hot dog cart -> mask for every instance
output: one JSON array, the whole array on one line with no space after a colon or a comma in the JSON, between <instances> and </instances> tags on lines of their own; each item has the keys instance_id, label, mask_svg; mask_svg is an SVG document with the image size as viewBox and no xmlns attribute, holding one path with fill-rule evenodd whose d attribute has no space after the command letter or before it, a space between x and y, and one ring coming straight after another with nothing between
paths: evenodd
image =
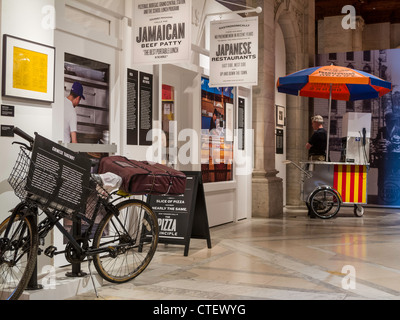
<instances>
[{"instance_id":1,"label":"hot dog cart","mask_svg":"<svg viewBox=\"0 0 400 320\"><path fill-rule=\"evenodd\" d=\"M324 219L333 218L339 211L342 205L354 205L354 214L358 217L364 216L364 208L361 206L367 204L367 187L368 165L364 165L348 163L334 162L301 162L299 166L289 161L300 169L302 173L301 198L306 204L310 213L314 214L318 217Z\"/></svg>"}]
</instances>

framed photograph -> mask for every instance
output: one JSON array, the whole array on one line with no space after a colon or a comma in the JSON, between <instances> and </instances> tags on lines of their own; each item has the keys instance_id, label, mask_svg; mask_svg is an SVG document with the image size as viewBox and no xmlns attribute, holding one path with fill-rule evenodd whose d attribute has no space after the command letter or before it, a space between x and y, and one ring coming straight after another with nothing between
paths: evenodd
<instances>
[{"instance_id":1,"label":"framed photograph","mask_svg":"<svg viewBox=\"0 0 400 320\"><path fill-rule=\"evenodd\" d=\"M55 72L55 48L53 47L26 40L8 35L4 35L3 40L2 95L6 97L11 97L29 99L47 102L51 103L54 102Z\"/></svg>"},{"instance_id":2,"label":"framed photograph","mask_svg":"<svg viewBox=\"0 0 400 320\"><path fill-rule=\"evenodd\" d=\"M276 125L279 126L285 126L285 107L276 105Z\"/></svg>"}]
</instances>

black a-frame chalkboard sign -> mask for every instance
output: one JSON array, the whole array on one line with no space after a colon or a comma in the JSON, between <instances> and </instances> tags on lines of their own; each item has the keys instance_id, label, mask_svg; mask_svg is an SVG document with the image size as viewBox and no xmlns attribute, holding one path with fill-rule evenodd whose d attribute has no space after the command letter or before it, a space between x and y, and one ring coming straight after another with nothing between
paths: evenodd
<instances>
[{"instance_id":1,"label":"black a-frame chalkboard sign","mask_svg":"<svg viewBox=\"0 0 400 320\"><path fill-rule=\"evenodd\" d=\"M185 245L184 256L188 256L190 243L191 238L200 239L206 239L208 248L211 249L211 240L205 198L204 187L202 180L201 172L191 172L183 171L187 178L186 189L184 194L179 196L156 196L152 195L148 197L148 203L156 214L159 222L159 243Z\"/></svg>"}]
</instances>

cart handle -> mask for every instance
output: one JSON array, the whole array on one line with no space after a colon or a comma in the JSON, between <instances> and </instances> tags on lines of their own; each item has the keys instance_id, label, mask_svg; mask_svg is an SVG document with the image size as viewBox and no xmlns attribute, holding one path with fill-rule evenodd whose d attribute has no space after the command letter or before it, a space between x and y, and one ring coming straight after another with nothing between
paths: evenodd
<instances>
[{"instance_id":1,"label":"cart handle","mask_svg":"<svg viewBox=\"0 0 400 320\"><path fill-rule=\"evenodd\" d=\"M307 176L307 178L311 178L312 176L313 175L309 172L303 169L298 165L294 162L290 160L285 160L281 162L286 165L291 164L293 165Z\"/></svg>"}]
</instances>

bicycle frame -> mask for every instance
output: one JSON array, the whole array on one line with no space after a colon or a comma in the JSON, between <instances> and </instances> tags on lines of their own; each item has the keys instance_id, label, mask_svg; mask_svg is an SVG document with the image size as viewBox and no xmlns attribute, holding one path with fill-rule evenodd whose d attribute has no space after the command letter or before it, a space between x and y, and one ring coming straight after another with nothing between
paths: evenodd
<instances>
[{"instance_id":1,"label":"bicycle frame","mask_svg":"<svg viewBox=\"0 0 400 320\"><path fill-rule=\"evenodd\" d=\"M118 218L118 210L115 210L115 203L122 199L126 199L130 195L121 195L115 192L110 196L117 196L113 201L108 202L109 199L98 197L95 204L93 214L90 219L80 212L75 212L71 218L67 217L66 216L64 211L50 208L50 206L44 205L37 201L32 199L26 199L16 206L10 218L10 222L5 233L6 237L8 236L11 226L17 215L21 215L23 217L26 215L39 216L39 208L47 216L44 220L38 224L38 231L39 243L44 244L44 240L50 231L55 227L60 231L62 235L66 238L79 257L86 257L95 255L100 253L109 252L116 250L115 245L113 249L104 247L105 248L97 249L83 248L84 244L89 242L92 231L101 208L102 206L104 208L107 215L112 210L116 218ZM85 222L88 226L87 230L82 234L80 239L76 239L60 222L62 219L77 220ZM54 255L66 253L66 249L65 251L53 252ZM49 199L47 205L51 203L53 199ZM83 244L78 242L79 240L83 240ZM119 223L121 227L124 224Z\"/></svg>"},{"instance_id":2,"label":"bicycle frame","mask_svg":"<svg viewBox=\"0 0 400 320\"><path fill-rule=\"evenodd\" d=\"M47 209L43 208L42 212L47 216L43 221L39 223L38 228L39 241L42 243L50 231L55 227L66 237L72 246L80 256L87 256L96 254L107 251L107 247L103 250L96 250L96 252L92 252L89 250L85 251L74 237L60 222L64 217L61 212L52 212ZM34 203L29 203L25 201L20 203L13 211L10 217L10 222L5 233L6 237L8 236L11 226L17 215L24 217L28 215L37 216L39 206ZM106 202L99 199L96 205L95 212L92 219L87 219L83 214L76 214L72 220L79 219L88 223L88 228L83 236L83 240L90 240L90 235L92 230L101 205L103 205L107 213L114 207L108 206ZM65 250L57 253L58 254L65 253Z\"/></svg>"}]
</instances>

